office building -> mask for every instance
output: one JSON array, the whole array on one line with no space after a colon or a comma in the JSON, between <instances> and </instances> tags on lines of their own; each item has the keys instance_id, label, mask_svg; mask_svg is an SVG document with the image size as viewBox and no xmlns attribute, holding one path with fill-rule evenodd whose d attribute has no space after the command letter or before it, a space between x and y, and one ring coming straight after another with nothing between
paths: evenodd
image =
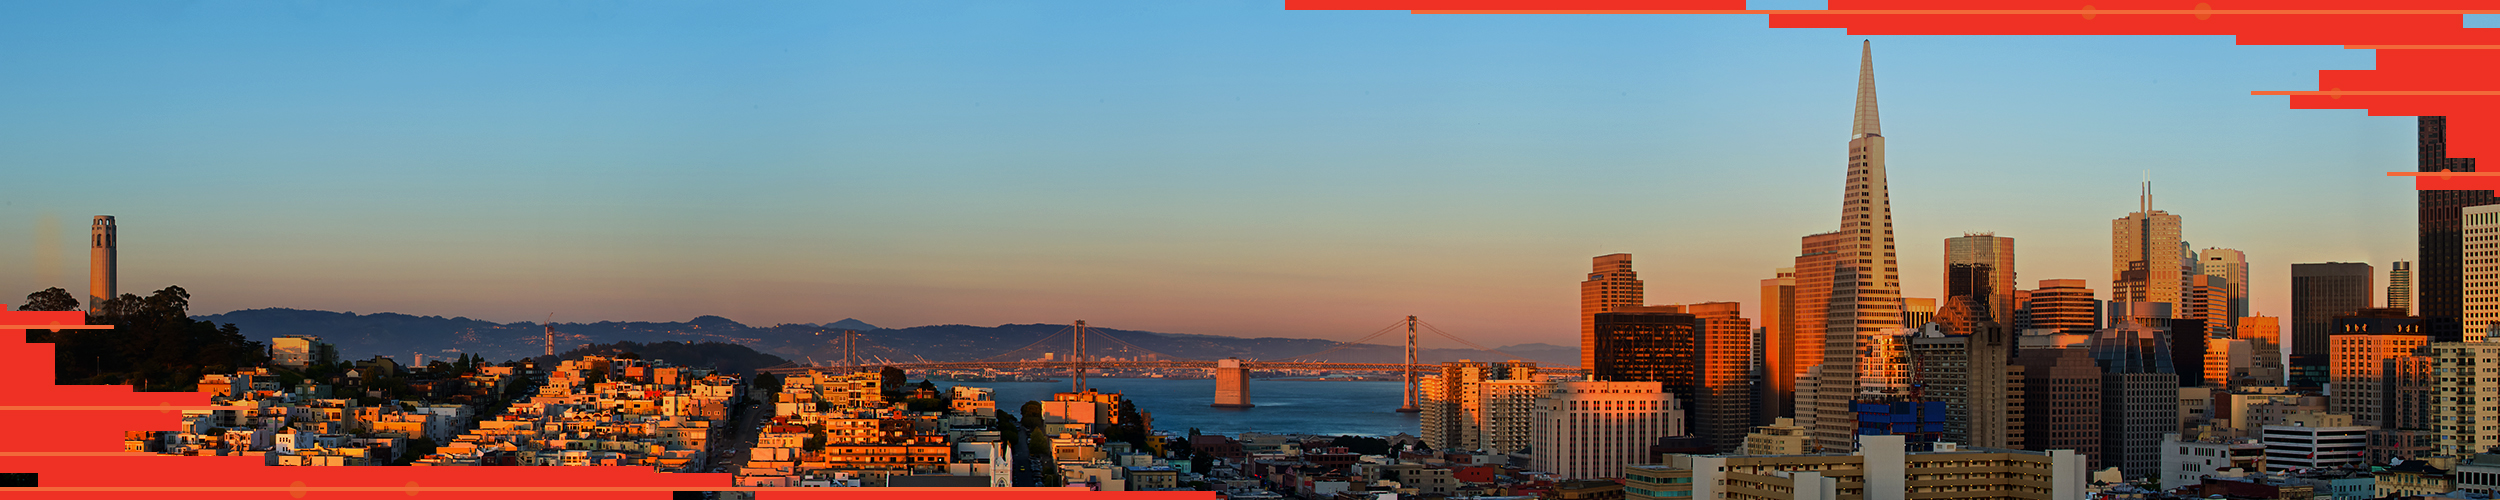
<instances>
[{"instance_id":1,"label":"office building","mask_svg":"<svg viewBox=\"0 0 2500 500\"><path fill-rule=\"evenodd\" d=\"M2162 434L2179 432L2179 378L2172 364L2166 330L2128 322L2116 325L2097 334L2092 347L2093 357L2102 370L2102 437L2108 441L2103 450L2105 462L2132 477L2152 477L2157 473L2160 459L2158 448Z\"/></svg>"},{"instance_id":2,"label":"office building","mask_svg":"<svg viewBox=\"0 0 2500 500\"><path fill-rule=\"evenodd\" d=\"M2270 471L2284 471L2296 469L2314 470L2335 468L2368 467L2365 457L2366 437L2372 427L2347 425L2330 426L2267 425L2261 428L2261 441L2267 448L2267 466Z\"/></svg>"},{"instance_id":3,"label":"office building","mask_svg":"<svg viewBox=\"0 0 2500 500\"><path fill-rule=\"evenodd\" d=\"M2010 362L2013 338L2002 325L1983 319L1975 301L1959 295L1938 313L1937 328L1920 331L1910 342L1918 394L1911 399L1944 403L1946 411L1942 440L1976 446L2003 448L2020 447L2023 433L2022 409L2025 404L2019 377L2010 377Z\"/></svg>"},{"instance_id":4,"label":"office building","mask_svg":"<svg viewBox=\"0 0 2500 500\"><path fill-rule=\"evenodd\" d=\"M2106 467L2101 459L2103 442L2102 433L2103 394L2102 371L2085 348L2022 349L2015 362L2023 367L2025 397L2024 420L2026 449L2041 451L2056 449L2074 450L2085 457L2094 471Z\"/></svg>"},{"instance_id":5,"label":"office building","mask_svg":"<svg viewBox=\"0 0 2500 500\"><path fill-rule=\"evenodd\" d=\"M2219 277L2229 286L2228 317L2234 319L2227 325L2236 331L2236 318L2251 316L2253 311L2249 306L2251 276L2245 253L2238 250L2223 248L2209 248L2196 253L2202 266L2199 274Z\"/></svg>"},{"instance_id":6,"label":"office building","mask_svg":"<svg viewBox=\"0 0 2500 500\"><path fill-rule=\"evenodd\" d=\"M2478 342L2434 342L2430 348L2434 373L2431 424L2437 435L2436 454L2450 457L2468 457L2500 447L2500 424L2494 424L2500 403L2487 399L2500 392L2500 377L2488 376L2500 368L2500 343ZM2461 374L2481 374L2486 376L2455 376ZM2469 396L2441 396L2457 394Z\"/></svg>"},{"instance_id":7,"label":"office building","mask_svg":"<svg viewBox=\"0 0 2500 500\"><path fill-rule=\"evenodd\" d=\"M1902 323L1899 327L1903 329L1915 329L1920 328L1931 321L1937 309L1937 299L1927 298L1901 298Z\"/></svg>"},{"instance_id":8,"label":"office building","mask_svg":"<svg viewBox=\"0 0 2500 500\"><path fill-rule=\"evenodd\" d=\"M91 227L90 297L88 307L89 311L97 311L104 301L118 297L117 244L117 229L114 216L100 215L94 217Z\"/></svg>"},{"instance_id":9,"label":"office building","mask_svg":"<svg viewBox=\"0 0 2500 500\"><path fill-rule=\"evenodd\" d=\"M2412 305L2411 266L2409 262L2400 260L2392 263L2390 268L2385 307L2393 309L2403 309L2410 315Z\"/></svg>"},{"instance_id":10,"label":"office building","mask_svg":"<svg viewBox=\"0 0 2500 500\"><path fill-rule=\"evenodd\" d=\"M1947 446L1914 453L1900 436L1868 436L1859 450L1846 454L1746 456L1667 455L1663 464L1627 466L1623 472L1625 497L1630 500L1676 500L1699 499L1730 500L2084 500L2087 481L2085 460L2071 450L2033 451Z\"/></svg>"},{"instance_id":11,"label":"office building","mask_svg":"<svg viewBox=\"0 0 2500 500\"><path fill-rule=\"evenodd\" d=\"M1978 305L1976 318L1994 322L2002 328L2011 328L2015 323L2014 313L2020 305L2016 302L2015 243L2013 238L1995 236L1991 233L1968 233L1961 237L1946 239L1945 300L1960 296L1970 296Z\"/></svg>"},{"instance_id":12,"label":"office building","mask_svg":"<svg viewBox=\"0 0 2500 500\"><path fill-rule=\"evenodd\" d=\"M1762 395L1757 407L1757 421L1795 416L1796 379L1804 366L1821 362L1819 349L1806 349L1797 329L1797 284L1795 268L1780 268L1775 271L1775 278L1761 280L1762 328L1765 337L1758 354L1762 359ZM1811 337L1812 342L1819 342L1822 337L1818 334Z\"/></svg>"},{"instance_id":13,"label":"office building","mask_svg":"<svg viewBox=\"0 0 2500 500\"><path fill-rule=\"evenodd\" d=\"M2229 337L2233 335L2231 309L2230 285L2221 277L2209 275L2194 275L2188 277L2184 289L2186 293L2179 318L2199 320L2205 328L2198 334L2209 337Z\"/></svg>"},{"instance_id":14,"label":"office building","mask_svg":"<svg viewBox=\"0 0 2500 500\"><path fill-rule=\"evenodd\" d=\"M1662 437L1684 435L1686 431L1675 399L1664 391L1660 382L1555 382L1537 403L1532 423L1532 468L1564 478L1597 478L1618 476L1624 465L1649 463L1648 447Z\"/></svg>"},{"instance_id":15,"label":"office building","mask_svg":"<svg viewBox=\"0 0 2500 500\"><path fill-rule=\"evenodd\" d=\"M2463 255L2462 208L2500 204L2500 199L2490 190L2418 190L2417 255L2418 271L2415 276L2419 315L2424 317L2435 342L2471 341L2466 335L2480 335L2457 322L2464 314L2465 259ZM2473 158L2447 158L2445 139L2446 117L2424 116L2417 119L2417 165L2420 172L2473 172L2477 169Z\"/></svg>"},{"instance_id":16,"label":"office building","mask_svg":"<svg viewBox=\"0 0 2500 500\"><path fill-rule=\"evenodd\" d=\"M2283 342L2280 317L2253 315L2236 319L2235 338L2247 340L2251 343L2253 357L2259 368L2257 378L2272 381L2262 385L2282 385L2285 377Z\"/></svg>"},{"instance_id":17,"label":"office building","mask_svg":"<svg viewBox=\"0 0 2500 500\"><path fill-rule=\"evenodd\" d=\"M2264 471L2265 446L2254 439L2234 438L2182 439L2179 434L2165 435L2161 448L2163 452L2162 473L2158 479L2163 491L2201 484L2205 477L2236 468L2249 472Z\"/></svg>"},{"instance_id":18,"label":"office building","mask_svg":"<svg viewBox=\"0 0 2500 500\"><path fill-rule=\"evenodd\" d=\"M2076 279L2049 279L2039 281L2039 287L2031 292L2027 307L2031 312L2030 328L2043 329L2072 334L2089 334L2099 329L2100 325L2101 306L2094 290L2088 287L2086 280Z\"/></svg>"},{"instance_id":19,"label":"office building","mask_svg":"<svg viewBox=\"0 0 2500 500\"><path fill-rule=\"evenodd\" d=\"M1544 396L1536 363L1527 361L1482 362L1464 360L1442 363L1439 374L1418 379L1421 439L1427 447L1443 450L1484 450L1491 453L1510 453L1527 445L1527 430L1534 399Z\"/></svg>"},{"instance_id":20,"label":"office building","mask_svg":"<svg viewBox=\"0 0 2500 500\"><path fill-rule=\"evenodd\" d=\"M1808 237L1810 245L1817 238L1836 238L1837 249L1827 260L1829 296L1821 320L1824 354L1819 377L1826 382L1859 379L1856 366L1860 337L1898 328L1901 321L1900 280L1888 190L1885 136L1881 133L1870 41L1863 47L1856 108L1853 119L1840 232ZM1818 445L1826 449L1849 449L1853 444L1855 387L1850 384L1819 383L1812 431ZM1806 268L1800 267L1800 302L1808 300ZM1801 314L1800 328L1810 325L1805 315Z\"/></svg>"},{"instance_id":21,"label":"office building","mask_svg":"<svg viewBox=\"0 0 2500 500\"><path fill-rule=\"evenodd\" d=\"M1637 279L1630 254L1616 253L1592 258L1592 271L1581 285L1581 367L1585 369L1594 366L1594 315L1625 306L1638 306L1644 304L1642 280Z\"/></svg>"},{"instance_id":22,"label":"office building","mask_svg":"<svg viewBox=\"0 0 2500 500\"><path fill-rule=\"evenodd\" d=\"M2112 302L2151 302L2177 304L2183 303L2184 270L2194 261L2188 260L2181 237L2182 223L2179 216L2151 209L2151 188L2148 180L2140 197L2140 210L2112 221Z\"/></svg>"},{"instance_id":23,"label":"office building","mask_svg":"<svg viewBox=\"0 0 2500 500\"><path fill-rule=\"evenodd\" d=\"M2330 411L2352 415L2357 426L2392 427L2391 408L2393 394L2389 392L2385 361L2392 358L2414 355L2430 342L2419 317L2406 316L2397 309L2364 309L2353 314L2338 316L2332 320L2329 341Z\"/></svg>"},{"instance_id":24,"label":"office building","mask_svg":"<svg viewBox=\"0 0 2500 500\"><path fill-rule=\"evenodd\" d=\"M2301 263L2292 265L2292 336L2290 365L2296 379L2323 374L2332 320L2335 316L2347 314L2370 307L2373 279L2372 270L2367 263ZM2292 384L2296 386L2313 386L2317 380L2295 380Z\"/></svg>"},{"instance_id":25,"label":"office building","mask_svg":"<svg viewBox=\"0 0 2500 500\"><path fill-rule=\"evenodd\" d=\"M302 335L284 335L273 338L270 343L271 364L300 370L314 364L334 364L338 362L335 347L316 336Z\"/></svg>"},{"instance_id":26,"label":"office building","mask_svg":"<svg viewBox=\"0 0 2500 500\"><path fill-rule=\"evenodd\" d=\"M1689 382L1665 381L1669 386L1689 384L1691 396L1680 405L1685 411L1687 427L1720 453L1732 453L1741 450L1744 436L1754 423L1752 395L1747 370L1752 351L1750 320L1741 316L1741 302L1706 302L1684 306L1685 312L1696 318L1692 377Z\"/></svg>"},{"instance_id":27,"label":"office building","mask_svg":"<svg viewBox=\"0 0 2500 500\"><path fill-rule=\"evenodd\" d=\"M1680 306L1627 306L1596 315L1596 362L1591 371L1591 380L1625 382L1659 382L1684 408L1688 428L1715 449L1729 453L1741 447L1744 434L1752 425L1750 391L1745 379L1745 364L1750 354L1750 322L1741 316L1740 303L1717 302Z\"/></svg>"},{"instance_id":28,"label":"office building","mask_svg":"<svg viewBox=\"0 0 2500 500\"><path fill-rule=\"evenodd\" d=\"M2465 279L2456 286L2462 304L2459 316L2462 341L2473 342L2490 338L2492 324L2500 321L2500 282L2491 278L2500 272L2500 252L2500 205L2482 205L2459 209L2461 248L2458 252ZM2426 292L2424 316L2429 316L2428 300Z\"/></svg>"}]
</instances>

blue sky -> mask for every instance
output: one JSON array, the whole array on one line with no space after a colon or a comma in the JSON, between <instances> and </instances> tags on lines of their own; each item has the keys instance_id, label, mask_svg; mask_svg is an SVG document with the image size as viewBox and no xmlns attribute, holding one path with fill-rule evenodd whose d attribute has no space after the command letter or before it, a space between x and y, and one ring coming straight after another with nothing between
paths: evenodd
<instances>
[{"instance_id":1,"label":"blue sky","mask_svg":"<svg viewBox=\"0 0 2500 500\"><path fill-rule=\"evenodd\" d=\"M2315 89L2315 70L2371 68L2370 50L2232 45L2228 37L1851 37L1837 30L1769 30L1762 16L1463 15L1286 11L1279 2L713 2L115 2L0 3L0 144L0 235L0 292L58 286L85 293L82 230L92 214L121 217L124 291L185 285L200 311L287 307L528 320L680 320L707 313L758 324L859 319L886 326L1058 322L1188 333L1351 338L1412 314L1479 341L1574 343L1577 282L1592 255L1633 252L1654 304L1756 299L1755 283L1796 254L1797 237L1833 228L1860 40L1873 39L1908 294L1935 294L1944 238L1985 230L2018 239L2020 281L2080 277L2107 291L2108 221L2135 208L2137 179L2152 169L2159 208L2183 215L2189 242L2250 252L2259 311L2287 316L2288 263L2411 259L2411 186L2382 172L2413 169L2412 118L2286 108L2284 98L2247 91Z\"/></svg>"}]
</instances>

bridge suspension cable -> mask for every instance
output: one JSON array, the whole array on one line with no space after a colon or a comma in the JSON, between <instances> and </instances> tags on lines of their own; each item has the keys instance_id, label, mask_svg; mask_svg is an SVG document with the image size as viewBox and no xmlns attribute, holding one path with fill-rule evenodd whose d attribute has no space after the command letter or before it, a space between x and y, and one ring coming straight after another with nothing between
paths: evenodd
<instances>
[{"instance_id":1,"label":"bridge suspension cable","mask_svg":"<svg viewBox=\"0 0 2500 500\"><path fill-rule=\"evenodd\" d=\"M1420 322L1425 328L1438 335L1471 347L1478 350L1510 357L1515 360L1523 360L1527 358L1480 345L1451 334L1436 327L1427 322Z\"/></svg>"},{"instance_id":2,"label":"bridge suspension cable","mask_svg":"<svg viewBox=\"0 0 2500 500\"><path fill-rule=\"evenodd\" d=\"M1041 345L1054 339L1062 333L1066 333L1072 330L1072 325L1046 336L1028 345L1011 350L1005 351L973 361L976 362L990 362L1002 357L1026 350Z\"/></svg>"},{"instance_id":3,"label":"bridge suspension cable","mask_svg":"<svg viewBox=\"0 0 2500 500\"><path fill-rule=\"evenodd\" d=\"M1402 320L1384 327L1364 337L1352 341L1342 342L1320 351L1307 354L1283 358L1279 358L1278 361L1309 358L1358 345L1369 345L1362 343L1398 330L1407 325L1406 321Z\"/></svg>"}]
</instances>

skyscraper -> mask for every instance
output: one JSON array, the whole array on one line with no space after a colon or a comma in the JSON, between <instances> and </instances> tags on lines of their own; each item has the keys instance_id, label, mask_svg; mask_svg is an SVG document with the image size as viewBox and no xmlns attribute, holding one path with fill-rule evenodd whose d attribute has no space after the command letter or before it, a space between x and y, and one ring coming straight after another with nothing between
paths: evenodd
<instances>
[{"instance_id":1,"label":"skyscraper","mask_svg":"<svg viewBox=\"0 0 2500 500\"><path fill-rule=\"evenodd\" d=\"M117 297L117 239L115 217L108 215L99 215L94 217L91 228L90 298L89 311L96 310L105 301Z\"/></svg>"},{"instance_id":2,"label":"skyscraper","mask_svg":"<svg viewBox=\"0 0 2500 500\"><path fill-rule=\"evenodd\" d=\"M2103 459L2102 418L2102 373L2086 347L2026 349L2019 352L2016 363L2024 366L2025 412L2025 447L2036 452L2057 449L2073 450L2086 457L2094 470L2108 465Z\"/></svg>"},{"instance_id":3,"label":"skyscraper","mask_svg":"<svg viewBox=\"0 0 2500 500\"><path fill-rule=\"evenodd\" d=\"M2160 464L2162 434L2179 432L2181 424L2179 406L2180 377L2174 367L2167 334L2162 327L2140 324L2131 320L2113 325L2097 334L2091 347L2094 360L2102 369L2102 437L2108 444L2103 448L2105 464L2118 467L2129 477L2148 477L2158 472ZM2201 357L2197 367L2201 373Z\"/></svg>"},{"instance_id":4,"label":"skyscraper","mask_svg":"<svg viewBox=\"0 0 2500 500\"><path fill-rule=\"evenodd\" d=\"M2238 250L2223 248L2209 248L2197 253L2201 264L2201 274L2222 278L2230 289L2228 307L2229 326L2236 331L2238 318L2250 316L2252 312L2249 306L2250 275L2245 253Z\"/></svg>"},{"instance_id":5,"label":"skyscraper","mask_svg":"<svg viewBox=\"0 0 2500 500\"><path fill-rule=\"evenodd\" d=\"M2250 342L2253 361L2258 368L2254 377L2263 385L2284 385L2286 375L2282 333L2279 317L2253 315L2248 317L2238 318L2239 325L2235 332L2236 337Z\"/></svg>"},{"instance_id":6,"label":"skyscraper","mask_svg":"<svg viewBox=\"0 0 2500 500\"><path fill-rule=\"evenodd\" d=\"M2031 293L2029 308L2031 312L2031 327L2037 329L2048 329L2070 334L2089 334L2099 328L2100 305L2095 292L2089 288L2085 279L2048 279L2039 281L2039 287Z\"/></svg>"},{"instance_id":7,"label":"skyscraper","mask_svg":"<svg viewBox=\"0 0 2500 500\"><path fill-rule=\"evenodd\" d=\"M1684 402L1687 426L1695 436L1699 436L1723 454L1741 451L1744 437L1753 425L1753 405L1747 379L1747 365L1751 349L1750 335L1751 321L1741 316L1741 302L1707 302L1684 306L1686 312L1696 318L1691 399Z\"/></svg>"},{"instance_id":8,"label":"skyscraper","mask_svg":"<svg viewBox=\"0 0 2500 500\"><path fill-rule=\"evenodd\" d=\"M2488 258L2492 255L2500 255L2500 238L2500 205L2482 205L2460 209L2459 214L2458 254L2469 258L2459 258L2462 275L2482 277L2471 281L2460 281L2455 288L2461 304L2457 316L2463 341L2474 342L2489 339L2490 324L2500 321L2500 283L2487 278L2500 273L2500 259ZM2425 289L2423 315L2430 316L2429 293Z\"/></svg>"},{"instance_id":9,"label":"skyscraper","mask_svg":"<svg viewBox=\"0 0 2500 500\"><path fill-rule=\"evenodd\" d=\"M2419 190L2417 194L2417 257L2419 265L2417 280L2419 311L2435 341L2452 342L2464 339L2465 328L2457 321L2465 314L2463 295L2465 269L2462 251L2460 208L2500 204L2500 199L2487 190ZM2445 117L2424 115L2417 121L2417 170L2424 172L2448 171L2476 172L2475 160L2471 158L2447 158L2445 143Z\"/></svg>"},{"instance_id":10,"label":"skyscraper","mask_svg":"<svg viewBox=\"0 0 2500 500\"><path fill-rule=\"evenodd\" d=\"M1855 381L1859 338L1898 328L1901 322L1900 284L1888 190L1885 138L1881 132L1872 62L1870 41L1862 46L1861 70L1852 128L1840 232L1808 237L1810 245L1816 238L1832 237L1837 247L1826 269L1830 269L1829 296L1822 328L1825 337L1822 381ZM1856 394L1855 384L1819 383L1813 437L1824 449L1850 450L1856 423L1851 402ZM1803 284L1801 279L1800 301L1805 300Z\"/></svg>"},{"instance_id":11,"label":"skyscraper","mask_svg":"<svg viewBox=\"0 0 2500 500\"><path fill-rule=\"evenodd\" d=\"M2292 385L2305 387L2325 375L2331 322L2335 316L2349 314L2371 306L2371 294L2374 276L2368 263L2300 263L2292 265L2292 338L2290 367L2295 380Z\"/></svg>"},{"instance_id":12,"label":"skyscraper","mask_svg":"<svg viewBox=\"0 0 2500 500\"><path fill-rule=\"evenodd\" d=\"M2387 308L2403 309L2410 313L2412 304L2411 267L2409 262L2400 260L2392 263L2388 279L2387 296L2385 304Z\"/></svg>"},{"instance_id":13,"label":"skyscraper","mask_svg":"<svg viewBox=\"0 0 2500 500\"><path fill-rule=\"evenodd\" d=\"M1588 369L1594 368L1594 316L1624 306L1638 306L1643 304L1643 284L1633 270L1631 255L1622 253L1595 256L1592 260L1592 271L1581 285L1581 368Z\"/></svg>"},{"instance_id":14,"label":"skyscraper","mask_svg":"<svg viewBox=\"0 0 2500 500\"><path fill-rule=\"evenodd\" d=\"M1639 381L1668 383L1666 390L1688 402L1692 400L1690 381L1694 378L1697 349L1695 331L1698 320L1679 306L1625 306L1593 316L1595 333L1590 351L1594 353L1591 364L1587 366L1590 381Z\"/></svg>"},{"instance_id":15,"label":"skyscraper","mask_svg":"<svg viewBox=\"0 0 2500 500\"><path fill-rule=\"evenodd\" d=\"M2198 335L2213 337L2227 337L2231 331L2230 302L2230 286L2224 278L2217 276L2199 275L2188 276L2179 318L2200 320L2204 330Z\"/></svg>"},{"instance_id":16,"label":"skyscraper","mask_svg":"<svg viewBox=\"0 0 2500 500\"><path fill-rule=\"evenodd\" d=\"M1966 295L1956 296L1938 311L1935 323L1941 328L1923 331L1911 339L1912 361L1921 400L1946 402L1944 440L1976 446L2003 448L2017 446L2023 433L2022 414L2009 414L2009 410L2024 406L2021 383L2006 377L2014 341L2005 327L1979 314L1978 302Z\"/></svg>"},{"instance_id":17,"label":"skyscraper","mask_svg":"<svg viewBox=\"0 0 2500 500\"><path fill-rule=\"evenodd\" d=\"M2020 306L2015 302L2016 288L2015 243L2013 238L1995 236L1991 233L1972 233L1946 240L1945 292L1942 299L1948 303L1940 307L1949 307L1955 296L1970 296L1978 307L1973 320L1993 321L2001 328L2008 328L2014 324L2014 312Z\"/></svg>"},{"instance_id":18,"label":"skyscraper","mask_svg":"<svg viewBox=\"0 0 2500 500\"><path fill-rule=\"evenodd\" d=\"M2333 385L2330 395L2330 411L2353 415L2353 424L2393 429L2392 409L2388 406L2393 400L2388 384L2385 360L2416 354L2417 350L2430 343L2429 337L2423 333L2421 319L2392 308L2359 310L2355 314L2339 315L2333 319L2330 336L2330 374Z\"/></svg>"},{"instance_id":19,"label":"skyscraper","mask_svg":"<svg viewBox=\"0 0 2500 500\"><path fill-rule=\"evenodd\" d=\"M1819 352L1801 349L1795 317L1797 309L1797 282L1794 268L1781 268L1775 271L1776 278L1761 280L1762 329L1766 332L1760 355L1765 365L1762 370L1764 393L1757 407L1757 420L1795 416L1796 379L1805 366L1820 362ZM1814 340L1819 342L1821 336L1815 335Z\"/></svg>"},{"instance_id":20,"label":"skyscraper","mask_svg":"<svg viewBox=\"0 0 2500 500\"><path fill-rule=\"evenodd\" d=\"M2178 216L2151 209L2151 183L2146 182L2140 200L2140 210L2112 222L2112 302L2156 302L2178 304L2182 302L2183 269L2186 262L2181 238L2182 222Z\"/></svg>"}]
</instances>

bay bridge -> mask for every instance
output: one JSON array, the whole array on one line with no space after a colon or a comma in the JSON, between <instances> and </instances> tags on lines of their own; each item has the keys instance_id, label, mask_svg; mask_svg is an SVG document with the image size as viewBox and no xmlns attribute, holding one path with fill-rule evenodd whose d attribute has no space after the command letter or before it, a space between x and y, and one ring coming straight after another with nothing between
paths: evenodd
<instances>
[{"instance_id":1,"label":"bay bridge","mask_svg":"<svg viewBox=\"0 0 2500 500\"><path fill-rule=\"evenodd\" d=\"M1083 392L1089 371L1107 369L1218 369L1219 361L1184 358L1154 351L1087 327L1083 320L1077 320L1062 330L1026 346L973 361L880 363L863 360L859 350L860 334L855 330L846 330L833 341L844 359L803 366L793 364L759 370L763 372L785 375L811 371L844 372L890 367L902 370L1065 370L1071 377L1073 391ZM1404 403L1399 412L1416 412L1417 371L1432 372L1441 366L1417 362L1420 333L1429 332L1477 350L1506 357L1515 361L1526 358L1486 347L1453 335L1411 315L1403 320L1351 341L1339 342L1317 352L1272 360L1236 360L1244 378L1249 370L1269 370L1359 372L1392 372L1404 374ZM1359 345L1380 337L1401 331L1405 332L1404 363L1364 363L1329 361L1325 356ZM1154 355L1152 360L1090 360L1087 351L1088 339L1107 340L1129 349ZM1072 353L1067 360L1009 359L1015 355L1052 342L1068 342ZM1582 374L1577 368L1538 368L1539 373ZM1227 389L1219 382L1218 393ZM1236 391L1246 391L1246 387L1233 387Z\"/></svg>"}]
</instances>

